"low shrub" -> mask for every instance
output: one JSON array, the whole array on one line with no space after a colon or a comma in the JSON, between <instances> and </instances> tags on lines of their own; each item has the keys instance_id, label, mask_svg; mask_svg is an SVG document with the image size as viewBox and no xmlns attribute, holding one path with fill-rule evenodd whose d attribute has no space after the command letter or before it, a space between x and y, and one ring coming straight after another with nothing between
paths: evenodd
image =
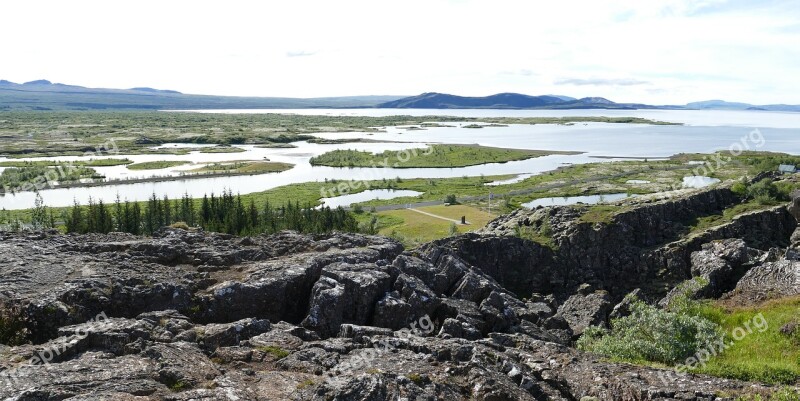
<instances>
[{"instance_id":1,"label":"low shrub","mask_svg":"<svg viewBox=\"0 0 800 401\"><path fill-rule=\"evenodd\" d=\"M171 228L187 230L187 232L190 228L187 223L180 221L181 222L176 222L171 224L170 226Z\"/></svg>"},{"instance_id":2,"label":"low shrub","mask_svg":"<svg viewBox=\"0 0 800 401\"><path fill-rule=\"evenodd\" d=\"M695 354L698 350L722 336L718 325L704 318L681 313L669 312L636 300L631 306L631 315L611 321L611 330L595 327L589 327L577 343L579 349L603 355L615 360L638 362L648 361L669 364L676 364Z\"/></svg>"}]
</instances>

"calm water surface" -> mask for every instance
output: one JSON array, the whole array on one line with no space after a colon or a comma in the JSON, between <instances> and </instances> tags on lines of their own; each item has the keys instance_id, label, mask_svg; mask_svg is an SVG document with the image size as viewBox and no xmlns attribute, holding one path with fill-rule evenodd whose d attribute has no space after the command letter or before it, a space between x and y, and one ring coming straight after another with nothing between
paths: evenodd
<instances>
[{"instance_id":1,"label":"calm water surface","mask_svg":"<svg viewBox=\"0 0 800 401\"><path fill-rule=\"evenodd\" d=\"M442 110L354 109L350 110L216 110L203 112L226 113L290 113L308 115L451 115L465 117L550 117L581 116L632 116L686 124L682 126L658 126L631 124L582 123L571 125L516 125L475 129L462 128L460 123L448 123L449 127L428 128L424 130L388 127L377 133L322 133L317 136L330 139L363 138L405 142L401 143L358 143L327 145L296 142L297 148L260 148L250 145L240 146L245 152L224 154L192 152L185 155L113 155L117 158L126 157L136 162L164 160L183 160L193 164L160 170L132 171L122 166L95 168L109 179L119 180L157 176L179 176L208 163L238 160L267 160L291 163L296 167L285 172L252 176L221 177L131 184L122 183L100 187L49 189L40 191L47 205L68 206L75 200L85 204L90 197L112 202L116 197L131 200L145 200L153 193L178 197L185 193L195 197L227 189L243 194L262 191L284 185L302 182L320 182L321 191L326 189L325 180L369 180L387 178L438 178L486 175L524 174L523 178L569 164L619 160L623 158L662 158L678 153L707 153L732 149L764 150L800 154L800 113L745 111L598 110ZM354 149L374 152L395 151L424 147L430 143L478 144L497 147L586 152L578 155L557 155L506 163L494 163L471 167L438 169L426 168L391 169L313 167L307 161L312 157L334 149ZM30 208L33 204L34 193L0 196L0 207L8 209ZM84 160L83 156L24 159ZM612 159L597 159L598 155ZM514 181L493 183L499 185Z\"/></svg>"}]
</instances>

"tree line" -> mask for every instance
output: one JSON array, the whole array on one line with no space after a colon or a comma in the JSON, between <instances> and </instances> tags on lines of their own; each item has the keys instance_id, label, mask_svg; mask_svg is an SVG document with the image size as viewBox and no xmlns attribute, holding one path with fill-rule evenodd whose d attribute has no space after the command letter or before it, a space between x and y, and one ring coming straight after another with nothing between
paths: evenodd
<instances>
[{"instance_id":1,"label":"tree line","mask_svg":"<svg viewBox=\"0 0 800 401\"><path fill-rule=\"evenodd\" d=\"M333 231L359 232L359 224L352 214L341 208L332 209L328 207L314 208L309 205L302 206L297 202L289 202L279 205L274 205L267 201L258 204L252 199L244 201L241 196L228 191L218 196L214 194L204 196L198 201L186 195L179 199L171 200L166 195L161 199L154 194L144 203L116 200L112 205L90 198L86 206L76 202L64 212L63 217L67 233L106 233L114 231L125 232L137 235L149 235L164 226L200 227L207 231L220 232L237 235L253 235L265 233L273 233L283 230L293 230L305 233L325 233Z\"/></svg>"}]
</instances>

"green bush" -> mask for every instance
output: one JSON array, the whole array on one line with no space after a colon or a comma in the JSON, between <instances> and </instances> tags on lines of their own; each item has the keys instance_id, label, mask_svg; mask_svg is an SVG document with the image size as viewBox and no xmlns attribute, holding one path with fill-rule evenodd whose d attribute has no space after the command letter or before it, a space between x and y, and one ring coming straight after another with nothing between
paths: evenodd
<instances>
[{"instance_id":1,"label":"green bush","mask_svg":"<svg viewBox=\"0 0 800 401\"><path fill-rule=\"evenodd\" d=\"M747 195L747 191L748 187L747 183L741 181L736 183L731 187L731 191L735 194L741 197L745 197Z\"/></svg>"},{"instance_id":2,"label":"green bush","mask_svg":"<svg viewBox=\"0 0 800 401\"><path fill-rule=\"evenodd\" d=\"M768 204L777 201L779 197L779 193L778 189L772 180L773 179L765 178L758 182L751 185L747 188L747 195L761 204Z\"/></svg>"},{"instance_id":3,"label":"green bush","mask_svg":"<svg viewBox=\"0 0 800 401\"><path fill-rule=\"evenodd\" d=\"M189 226L186 222L180 221L178 222L172 223L170 226L171 228L187 230L187 232L190 228Z\"/></svg>"},{"instance_id":4,"label":"green bush","mask_svg":"<svg viewBox=\"0 0 800 401\"><path fill-rule=\"evenodd\" d=\"M613 359L635 362L647 361L669 364L679 363L720 337L721 333L718 325L704 318L686 314L665 311L636 300L631 306L631 315L611 321L611 331L596 327L589 327L577 343L579 349L603 355Z\"/></svg>"},{"instance_id":5,"label":"green bush","mask_svg":"<svg viewBox=\"0 0 800 401\"><path fill-rule=\"evenodd\" d=\"M788 388L784 388L770 395L770 400L777 401L800 401L800 392Z\"/></svg>"},{"instance_id":6,"label":"green bush","mask_svg":"<svg viewBox=\"0 0 800 401\"><path fill-rule=\"evenodd\" d=\"M26 343L26 329L24 323L14 311L10 310L0 312L0 344L12 346L20 345Z\"/></svg>"},{"instance_id":7,"label":"green bush","mask_svg":"<svg viewBox=\"0 0 800 401\"><path fill-rule=\"evenodd\" d=\"M731 187L731 191L737 195L745 198L754 200L758 203L764 205L770 205L789 200L790 194L795 188L793 183L781 182L776 184L771 178L766 178L750 185L746 181L737 182Z\"/></svg>"},{"instance_id":8,"label":"green bush","mask_svg":"<svg viewBox=\"0 0 800 401\"><path fill-rule=\"evenodd\" d=\"M678 284L676 287L677 294L670 299L668 304L665 309L670 312L696 316L702 316L708 318L708 316L703 316L701 312L705 312L704 304L696 300L695 298L701 290L709 284L709 280L701 276L697 276Z\"/></svg>"}]
</instances>

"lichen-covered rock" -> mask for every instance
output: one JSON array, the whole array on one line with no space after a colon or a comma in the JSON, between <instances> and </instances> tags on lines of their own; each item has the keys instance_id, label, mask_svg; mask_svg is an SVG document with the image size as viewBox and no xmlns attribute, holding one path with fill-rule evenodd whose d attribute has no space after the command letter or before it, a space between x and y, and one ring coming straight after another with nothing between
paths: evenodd
<instances>
[{"instance_id":1,"label":"lichen-covered rock","mask_svg":"<svg viewBox=\"0 0 800 401\"><path fill-rule=\"evenodd\" d=\"M202 340L203 346L210 350L214 350L220 347L237 345L242 341L266 332L270 330L270 321L263 319L258 319L246 318L233 323L211 324L207 325L202 328L197 330Z\"/></svg>"},{"instance_id":2,"label":"lichen-covered rock","mask_svg":"<svg viewBox=\"0 0 800 401\"><path fill-rule=\"evenodd\" d=\"M750 262L749 249L741 239L728 239L720 241L714 241L702 245L702 250L691 253L691 274L693 278L677 286L661 301L661 305L668 305L676 296L686 296L691 299L717 298L734 287L739 278L747 271L746 263Z\"/></svg>"},{"instance_id":3,"label":"lichen-covered rock","mask_svg":"<svg viewBox=\"0 0 800 401\"><path fill-rule=\"evenodd\" d=\"M607 292L605 291L592 291L585 287L577 293L566 300L558 309L557 316L562 317L568 324L574 336L579 337L588 326L597 326L606 327L608 322L608 317L613 305Z\"/></svg>"},{"instance_id":4,"label":"lichen-covered rock","mask_svg":"<svg viewBox=\"0 0 800 401\"><path fill-rule=\"evenodd\" d=\"M777 262L765 263L751 269L739 281L734 290L728 293L725 297L741 304L750 304L776 298L800 295L800 261L784 260Z\"/></svg>"}]
</instances>

